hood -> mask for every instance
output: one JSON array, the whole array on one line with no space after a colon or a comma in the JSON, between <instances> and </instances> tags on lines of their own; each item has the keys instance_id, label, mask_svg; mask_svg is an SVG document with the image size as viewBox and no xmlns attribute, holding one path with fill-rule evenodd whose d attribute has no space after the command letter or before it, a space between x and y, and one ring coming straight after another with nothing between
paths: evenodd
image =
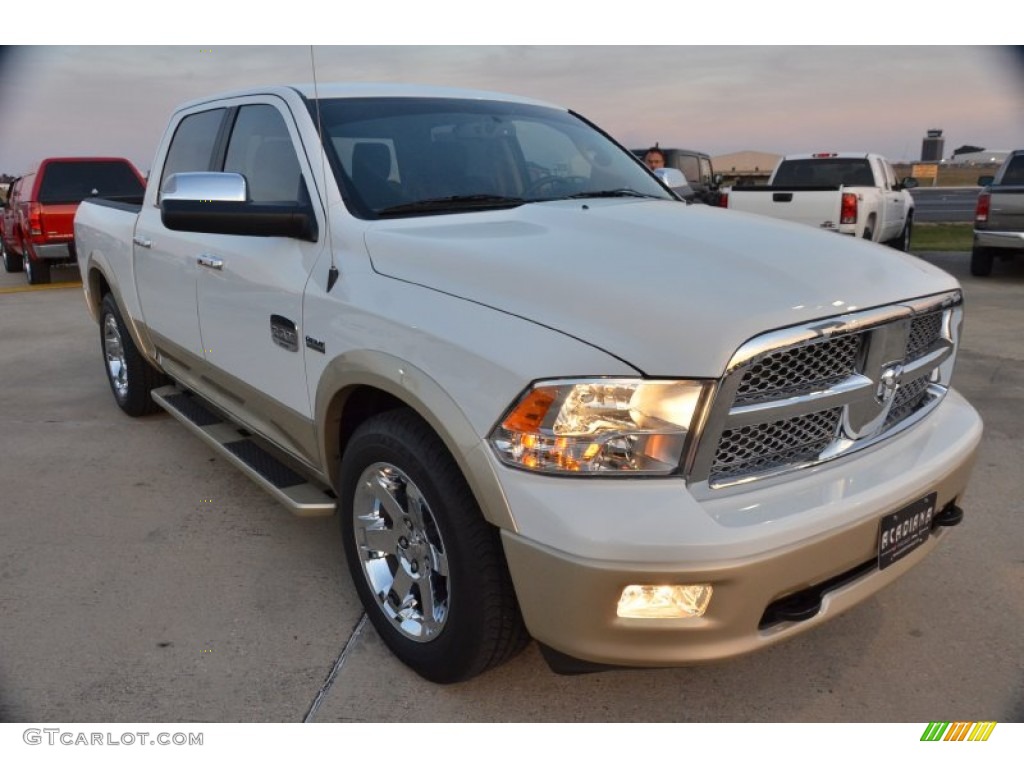
<instances>
[{"instance_id":1,"label":"hood","mask_svg":"<svg viewBox=\"0 0 1024 768\"><path fill-rule=\"evenodd\" d=\"M528 204L513 209L373 222L365 236L374 269L379 273L441 291L534 321L600 348L652 376L718 377L741 343L766 331L957 288L953 277L916 258L879 245L807 227L707 206L686 206L677 202L615 199Z\"/></svg>"}]
</instances>

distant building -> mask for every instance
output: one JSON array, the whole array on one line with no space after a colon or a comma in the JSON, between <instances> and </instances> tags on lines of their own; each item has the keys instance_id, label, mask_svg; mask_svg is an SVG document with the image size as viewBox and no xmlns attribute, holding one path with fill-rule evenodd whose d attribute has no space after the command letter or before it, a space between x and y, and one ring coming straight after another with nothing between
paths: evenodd
<instances>
[{"instance_id":1,"label":"distant building","mask_svg":"<svg viewBox=\"0 0 1024 768\"><path fill-rule=\"evenodd\" d=\"M922 141L921 162L938 162L943 159L944 145L944 141L941 129L928 129L926 138Z\"/></svg>"},{"instance_id":2,"label":"distant building","mask_svg":"<svg viewBox=\"0 0 1024 768\"><path fill-rule=\"evenodd\" d=\"M781 155L755 151L742 151L734 153L711 157L715 173L723 176L727 184L740 183L754 183L766 181L780 159Z\"/></svg>"}]
</instances>

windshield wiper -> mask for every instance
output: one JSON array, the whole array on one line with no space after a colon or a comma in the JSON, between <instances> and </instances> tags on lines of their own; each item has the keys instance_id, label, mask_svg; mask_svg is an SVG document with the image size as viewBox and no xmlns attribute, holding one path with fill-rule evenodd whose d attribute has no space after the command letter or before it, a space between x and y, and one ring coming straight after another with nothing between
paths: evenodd
<instances>
[{"instance_id":1,"label":"windshield wiper","mask_svg":"<svg viewBox=\"0 0 1024 768\"><path fill-rule=\"evenodd\" d=\"M456 195L416 201L387 207L377 212L379 216L397 215L406 213L455 211L459 210L514 207L521 205L527 201L522 198L490 194L472 194L470 195Z\"/></svg>"},{"instance_id":2,"label":"windshield wiper","mask_svg":"<svg viewBox=\"0 0 1024 768\"><path fill-rule=\"evenodd\" d=\"M570 195L566 199L599 198L631 197L655 199L668 199L659 195L645 193L629 188L621 188L606 190L582 192Z\"/></svg>"}]
</instances>

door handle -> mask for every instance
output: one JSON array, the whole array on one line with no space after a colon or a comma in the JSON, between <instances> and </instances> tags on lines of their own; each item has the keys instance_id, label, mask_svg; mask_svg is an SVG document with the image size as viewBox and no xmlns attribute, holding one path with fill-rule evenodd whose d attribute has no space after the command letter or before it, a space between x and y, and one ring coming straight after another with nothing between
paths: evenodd
<instances>
[{"instance_id":1,"label":"door handle","mask_svg":"<svg viewBox=\"0 0 1024 768\"><path fill-rule=\"evenodd\" d=\"M152 244L151 240L138 236L133 236L133 243L140 247L147 248L151 248Z\"/></svg>"},{"instance_id":2,"label":"door handle","mask_svg":"<svg viewBox=\"0 0 1024 768\"><path fill-rule=\"evenodd\" d=\"M197 257L197 264L206 267L217 270L221 270L223 266L223 260L219 258L205 254L203 254Z\"/></svg>"}]
</instances>

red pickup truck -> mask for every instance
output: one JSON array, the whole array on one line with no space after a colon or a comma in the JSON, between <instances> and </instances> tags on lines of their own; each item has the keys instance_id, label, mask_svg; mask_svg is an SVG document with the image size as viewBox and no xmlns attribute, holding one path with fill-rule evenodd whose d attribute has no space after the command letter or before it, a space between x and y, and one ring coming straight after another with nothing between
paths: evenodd
<instances>
[{"instance_id":1,"label":"red pickup truck","mask_svg":"<svg viewBox=\"0 0 1024 768\"><path fill-rule=\"evenodd\" d=\"M4 267L7 272L25 271L29 284L49 283L51 265L75 263L73 220L79 204L84 198L95 197L124 202L140 202L145 191L145 180L132 163L124 158L100 157L57 157L43 160L36 169L22 176L12 186L7 204L3 207L3 223L0 236Z\"/></svg>"}]
</instances>

